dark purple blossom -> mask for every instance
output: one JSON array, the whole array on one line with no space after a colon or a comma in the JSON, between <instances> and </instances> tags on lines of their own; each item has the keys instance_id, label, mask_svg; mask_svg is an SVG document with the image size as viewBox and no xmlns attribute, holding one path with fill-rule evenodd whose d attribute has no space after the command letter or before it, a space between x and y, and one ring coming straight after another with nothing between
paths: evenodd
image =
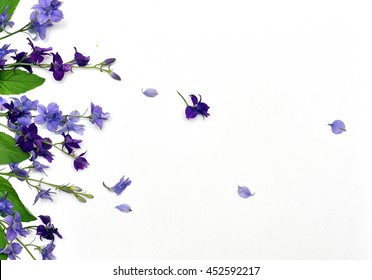
<instances>
[{"instance_id":1,"label":"dark purple blossom","mask_svg":"<svg viewBox=\"0 0 372 280\"><path fill-rule=\"evenodd\" d=\"M38 130L37 126L33 123L31 123L28 127L24 126L23 125L21 129L21 133L18 137L16 144L20 147L22 151L26 152L30 152L33 150L35 141L42 138L38 135Z\"/></svg>"},{"instance_id":2,"label":"dark purple blossom","mask_svg":"<svg viewBox=\"0 0 372 280\"><path fill-rule=\"evenodd\" d=\"M7 26L13 27L14 26L14 22L10 21L9 22L10 16L7 12L9 7L7 5L4 10L0 15L0 31L4 29L5 29L6 25Z\"/></svg>"},{"instance_id":3,"label":"dark purple blossom","mask_svg":"<svg viewBox=\"0 0 372 280\"><path fill-rule=\"evenodd\" d=\"M75 59L76 64L80 67L84 67L85 66L89 63L90 57L91 56L85 56L77 51L76 47L74 47L75 51L74 57Z\"/></svg>"},{"instance_id":4,"label":"dark purple blossom","mask_svg":"<svg viewBox=\"0 0 372 280\"><path fill-rule=\"evenodd\" d=\"M157 90L152 88L149 88L144 91L142 89L142 92L145 96L150 97L154 97L158 95L158 94Z\"/></svg>"},{"instance_id":5,"label":"dark purple blossom","mask_svg":"<svg viewBox=\"0 0 372 280\"><path fill-rule=\"evenodd\" d=\"M335 134L340 134L346 131L345 126L345 124L340 120L335 120L332 124L328 124L330 127L331 125L332 132Z\"/></svg>"},{"instance_id":6,"label":"dark purple blossom","mask_svg":"<svg viewBox=\"0 0 372 280\"><path fill-rule=\"evenodd\" d=\"M202 115L204 119L204 117L208 117L210 114L209 115L208 110L210 107L205 103L201 102L202 100L201 94L200 96L200 100L194 95L190 95L193 104L192 106L188 105L186 108L185 113L187 119L195 118L198 114Z\"/></svg>"},{"instance_id":7,"label":"dark purple blossom","mask_svg":"<svg viewBox=\"0 0 372 280\"><path fill-rule=\"evenodd\" d=\"M18 254L20 254L23 248L22 247L19 243L13 242L9 244L3 249L4 248L0 248L0 253L8 255L8 258L11 260L16 260Z\"/></svg>"},{"instance_id":8,"label":"dark purple blossom","mask_svg":"<svg viewBox=\"0 0 372 280\"><path fill-rule=\"evenodd\" d=\"M36 202L40 199L47 199L51 201L52 203L53 201L52 197L51 199L51 194L50 190L52 189L45 190L43 189L39 189L34 201L34 204L36 204Z\"/></svg>"},{"instance_id":9,"label":"dark purple blossom","mask_svg":"<svg viewBox=\"0 0 372 280\"><path fill-rule=\"evenodd\" d=\"M116 184L112 187L107 187L104 182L103 185L104 186L109 190L109 191L114 192L118 195L122 193L132 182L129 178L125 179L124 180L124 175L117 184Z\"/></svg>"},{"instance_id":10,"label":"dark purple blossom","mask_svg":"<svg viewBox=\"0 0 372 280\"><path fill-rule=\"evenodd\" d=\"M11 170L12 171L10 173L14 174L17 178L18 180L23 181L28 177L28 172L25 170L18 167L19 163L10 163L9 166Z\"/></svg>"},{"instance_id":11,"label":"dark purple blossom","mask_svg":"<svg viewBox=\"0 0 372 280\"><path fill-rule=\"evenodd\" d=\"M83 140L74 139L68 134L63 133L64 141L62 147L62 148L66 148L68 152L68 154L71 154L74 150L75 149L79 149L80 147L79 143L83 142L81 141Z\"/></svg>"},{"instance_id":12,"label":"dark purple blossom","mask_svg":"<svg viewBox=\"0 0 372 280\"><path fill-rule=\"evenodd\" d=\"M238 193L240 197L244 198L248 198L254 195L254 193L252 194L248 187L243 186L243 187L238 186Z\"/></svg>"},{"instance_id":13,"label":"dark purple blossom","mask_svg":"<svg viewBox=\"0 0 372 280\"><path fill-rule=\"evenodd\" d=\"M10 215L9 215L4 218L4 220L8 225L6 236L9 241L12 241L16 239L18 235L24 237L28 235L28 234L27 230L24 229L21 222L21 218L18 212L15 212L14 216Z\"/></svg>"},{"instance_id":14,"label":"dark purple blossom","mask_svg":"<svg viewBox=\"0 0 372 280\"><path fill-rule=\"evenodd\" d=\"M63 14L61 10L59 10L59 8L62 4L63 3L57 0L39 0L37 5L36 3L32 8L32 9L36 10L32 13L35 14L31 17L35 17L40 24L43 24L49 21L54 22L58 22L62 20L63 18Z\"/></svg>"},{"instance_id":15,"label":"dark purple blossom","mask_svg":"<svg viewBox=\"0 0 372 280\"><path fill-rule=\"evenodd\" d=\"M24 68L25 69L30 73L34 72L33 71L31 65L28 65L32 63L31 62L26 52L21 52L16 55L17 56L12 56L12 57L18 65L16 65L14 66L14 70L20 67Z\"/></svg>"},{"instance_id":16,"label":"dark purple blossom","mask_svg":"<svg viewBox=\"0 0 372 280\"><path fill-rule=\"evenodd\" d=\"M39 235L40 235L40 239L45 238L45 239L54 241L55 238L54 235L59 236L57 237L62 238L57 228L56 229L52 223L51 225L51 220L49 216L40 215L39 217L42 221L44 225L40 225L37 227L36 234Z\"/></svg>"},{"instance_id":17,"label":"dark purple blossom","mask_svg":"<svg viewBox=\"0 0 372 280\"><path fill-rule=\"evenodd\" d=\"M27 39L29 42L29 44L33 50L29 57L30 62L34 64L38 64L44 61L44 57L48 55L52 55L48 52L52 50L52 47L46 48L42 48L34 45L30 39L28 37Z\"/></svg>"},{"instance_id":18,"label":"dark purple blossom","mask_svg":"<svg viewBox=\"0 0 372 280\"><path fill-rule=\"evenodd\" d=\"M89 163L88 162L84 156L86 152L81 154L77 157L76 157L73 163L74 165L74 169L75 167L76 171L86 169L84 168L88 167Z\"/></svg>"},{"instance_id":19,"label":"dark purple blossom","mask_svg":"<svg viewBox=\"0 0 372 280\"><path fill-rule=\"evenodd\" d=\"M103 113L103 111L101 107L92 103L91 104L91 113L90 120L92 124L96 123L101 130L103 126L103 121L108 119L110 116L110 114L108 113Z\"/></svg>"},{"instance_id":20,"label":"dark purple blossom","mask_svg":"<svg viewBox=\"0 0 372 280\"><path fill-rule=\"evenodd\" d=\"M59 106L56 103L52 102L47 107L47 108L43 105L40 104L38 107L38 110L40 114L35 117L35 123L39 124L43 124L46 123L47 125L47 129L52 132L55 132L58 128L59 123L63 120L62 112L59 110Z\"/></svg>"},{"instance_id":21,"label":"dark purple blossom","mask_svg":"<svg viewBox=\"0 0 372 280\"><path fill-rule=\"evenodd\" d=\"M36 110L38 102L38 100L32 101L25 96L23 96L19 99L15 98L12 99L14 100L9 103L4 103L3 106L8 109L7 116L10 123L16 124L16 123L24 126L28 126L31 122L31 111Z\"/></svg>"},{"instance_id":22,"label":"dark purple blossom","mask_svg":"<svg viewBox=\"0 0 372 280\"><path fill-rule=\"evenodd\" d=\"M53 76L55 80L60 81L63 79L65 73L71 71L72 69L72 64L67 63L65 64L64 64L62 59L58 52L56 54L52 53L53 58L53 62L51 64L49 71L53 72Z\"/></svg>"},{"instance_id":23,"label":"dark purple blossom","mask_svg":"<svg viewBox=\"0 0 372 280\"><path fill-rule=\"evenodd\" d=\"M52 253L55 248L55 244L52 242L46 245L46 246L42 248L40 252L41 252L42 260L55 260L56 258Z\"/></svg>"},{"instance_id":24,"label":"dark purple blossom","mask_svg":"<svg viewBox=\"0 0 372 280\"><path fill-rule=\"evenodd\" d=\"M0 215L4 214L3 213L7 215L11 215L13 212L13 205L10 201L6 199L7 195L7 193L5 193L0 199Z\"/></svg>"},{"instance_id":25,"label":"dark purple blossom","mask_svg":"<svg viewBox=\"0 0 372 280\"><path fill-rule=\"evenodd\" d=\"M46 137L47 138L40 138L35 140L34 142L35 146L33 151L31 151L32 159L30 160L34 161L37 157L37 156L41 156L45 158L48 162L52 162L53 158L53 156L49 150L50 150L52 146L52 142L51 139Z\"/></svg>"},{"instance_id":26,"label":"dark purple blossom","mask_svg":"<svg viewBox=\"0 0 372 280\"><path fill-rule=\"evenodd\" d=\"M127 204L122 204L115 207L116 208L120 211L126 213L128 213L132 211L131 207Z\"/></svg>"}]
</instances>

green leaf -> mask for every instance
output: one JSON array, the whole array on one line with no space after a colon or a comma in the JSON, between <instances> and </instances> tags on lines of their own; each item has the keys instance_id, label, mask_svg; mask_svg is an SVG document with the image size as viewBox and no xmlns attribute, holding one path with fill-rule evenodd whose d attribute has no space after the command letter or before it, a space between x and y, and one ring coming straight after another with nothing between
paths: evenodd
<instances>
[{"instance_id":1,"label":"green leaf","mask_svg":"<svg viewBox=\"0 0 372 280\"><path fill-rule=\"evenodd\" d=\"M16 147L16 143L15 139L8 135L2 132L0 132L0 164L5 164L22 162L30 157L30 154L22 151L17 145Z\"/></svg>"},{"instance_id":2,"label":"green leaf","mask_svg":"<svg viewBox=\"0 0 372 280\"><path fill-rule=\"evenodd\" d=\"M7 245L8 244L7 241L5 233L6 232L1 230L0 233L0 248L5 248ZM5 260L9 257L8 256L7 254L0 254L0 260Z\"/></svg>"},{"instance_id":3,"label":"green leaf","mask_svg":"<svg viewBox=\"0 0 372 280\"><path fill-rule=\"evenodd\" d=\"M23 222L28 222L33 221L37 219L24 205L21 201L18 195L14 189L11 185L7 180L0 176L0 197L2 197L7 191L7 195L6 199L10 201L13 205L13 210L18 212L20 214L22 223Z\"/></svg>"},{"instance_id":4,"label":"green leaf","mask_svg":"<svg viewBox=\"0 0 372 280\"><path fill-rule=\"evenodd\" d=\"M25 71L19 70L4 70L0 72L0 94L6 95L23 93L32 89L36 88L44 83L45 79L34 74L31 74Z\"/></svg>"},{"instance_id":5,"label":"green leaf","mask_svg":"<svg viewBox=\"0 0 372 280\"><path fill-rule=\"evenodd\" d=\"M14 12L20 0L1 0L0 3L0 13L2 13L5 9L6 6L8 6L8 10L7 14L10 15L12 15Z\"/></svg>"}]
</instances>

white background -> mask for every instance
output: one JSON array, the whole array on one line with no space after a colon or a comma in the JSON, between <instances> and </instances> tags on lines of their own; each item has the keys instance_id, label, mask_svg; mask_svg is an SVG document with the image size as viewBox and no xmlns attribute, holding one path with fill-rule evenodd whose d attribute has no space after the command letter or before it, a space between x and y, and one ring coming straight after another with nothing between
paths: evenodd
<instances>
[{"instance_id":1,"label":"white background","mask_svg":"<svg viewBox=\"0 0 372 280\"><path fill-rule=\"evenodd\" d=\"M65 193L55 196L54 204L44 201L32 206L35 194L24 185L13 181L19 193L34 214L50 215L53 222L63 236L54 252L58 259L294 259L370 259L372 255L371 189L372 175L371 91L372 61L371 19L369 1L149 1L65 1L61 7L66 18L50 30L45 41L36 41L36 46L52 47L67 61L73 57L75 47L85 55L90 55L92 64L114 56L118 62L112 67L122 78L121 83L98 71L76 70L61 83L53 81L50 72L35 71L48 79L43 86L27 94L30 99L37 99L42 103L57 102L65 114L77 108L82 112L94 102L112 115L102 131L87 123L82 152L86 151L90 165L87 170L75 172L71 161L58 152L45 180L57 183L74 183L96 197L84 205ZM184 104L175 90L185 94L201 94L210 108L210 119L185 120ZM25 23L35 1L22 1L13 19L19 28ZM118 197L101 186L103 181L112 187L124 175L134 182ZM335 136L327 124L342 118L348 132ZM237 193L237 185L249 187L256 195L248 199L241 199ZM155 99L147 98L140 91L149 87L157 88L159 94ZM113 207L122 203L130 204L134 212L125 215ZM27 50L26 36L22 35L11 47Z\"/></svg>"}]
</instances>

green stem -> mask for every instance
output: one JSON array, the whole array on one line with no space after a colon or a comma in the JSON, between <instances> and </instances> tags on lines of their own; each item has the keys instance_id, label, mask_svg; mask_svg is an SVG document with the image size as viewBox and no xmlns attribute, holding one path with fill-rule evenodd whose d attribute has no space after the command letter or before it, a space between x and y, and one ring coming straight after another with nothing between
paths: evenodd
<instances>
[{"instance_id":1,"label":"green stem","mask_svg":"<svg viewBox=\"0 0 372 280\"><path fill-rule=\"evenodd\" d=\"M33 260L37 260L36 259L27 247L27 245L26 245L18 238L15 239L20 243L23 248L25 248L25 249L31 257Z\"/></svg>"},{"instance_id":2,"label":"green stem","mask_svg":"<svg viewBox=\"0 0 372 280\"><path fill-rule=\"evenodd\" d=\"M185 99L181 94L181 92L180 94L177 90L178 95L182 98L186 105L186 106L190 106L189 105Z\"/></svg>"},{"instance_id":3,"label":"green stem","mask_svg":"<svg viewBox=\"0 0 372 280\"><path fill-rule=\"evenodd\" d=\"M12 33L8 33L8 34L2 37L0 37L0 40L2 40L14 35L18 33L23 32L29 30L29 26L33 23L31 22L30 22L18 30Z\"/></svg>"}]
</instances>

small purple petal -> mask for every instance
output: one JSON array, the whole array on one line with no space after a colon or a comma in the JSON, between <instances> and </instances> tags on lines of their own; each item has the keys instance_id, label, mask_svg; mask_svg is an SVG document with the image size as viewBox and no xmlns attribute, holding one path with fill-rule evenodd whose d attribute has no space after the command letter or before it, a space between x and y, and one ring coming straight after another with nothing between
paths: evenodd
<instances>
[{"instance_id":1,"label":"small purple petal","mask_svg":"<svg viewBox=\"0 0 372 280\"><path fill-rule=\"evenodd\" d=\"M132 211L131 207L129 205L125 204L122 204L115 207L116 208L120 211L126 213L128 213Z\"/></svg>"},{"instance_id":2,"label":"small purple petal","mask_svg":"<svg viewBox=\"0 0 372 280\"><path fill-rule=\"evenodd\" d=\"M330 125L333 133L336 134L340 134L346 131L345 126L345 124L340 120L336 120L331 124L327 124Z\"/></svg>"},{"instance_id":3,"label":"small purple petal","mask_svg":"<svg viewBox=\"0 0 372 280\"><path fill-rule=\"evenodd\" d=\"M157 90L152 88L149 88L144 91L142 89L142 92L145 96L150 97L154 97L158 95L158 94Z\"/></svg>"},{"instance_id":4,"label":"small purple petal","mask_svg":"<svg viewBox=\"0 0 372 280\"><path fill-rule=\"evenodd\" d=\"M244 198L248 198L254 195L254 193L252 194L248 187L243 186L243 187L238 186L238 193L240 197Z\"/></svg>"}]
</instances>

